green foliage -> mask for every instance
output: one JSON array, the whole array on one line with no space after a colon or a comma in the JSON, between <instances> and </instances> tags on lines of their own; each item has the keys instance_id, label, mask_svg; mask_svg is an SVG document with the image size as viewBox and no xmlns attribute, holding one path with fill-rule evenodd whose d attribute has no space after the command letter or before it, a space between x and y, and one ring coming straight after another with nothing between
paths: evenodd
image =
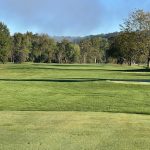
<instances>
[{"instance_id":1,"label":"green foliage","mask_svg":"<svg viewBox=\"0 0 150 150\"><path fill-rule=\"evenodd\" d=\"M75 44L74 46L73 44L73 62L79 63L80 61L80 51L81 53L79 45Z\"/></svg>"},{"instance_id":2,"label":"green foliage","mask_svg":"<svg viewBox=\"0 0 150 150\"><path fill-rule=\"evenodd\" d=\"M80 45L81 53L81 58L82 56L81 62L86 63L99 63L106 62L106 51L108 48L108 41L106 39L99 37L98 37L94 36L96 37L87 38L81 41L79 45Z\"/></svg>"},{"instance_id":3,"label":"green foliage","mask_svg":"<svg viewBox=\"0 0 150 150\"><path fill-rule=\"evenodd\" d=\"M5 24L1 22L0 23L0 62L4 63L7 62L10 52L11 52L10 49L11 40L9 30Z\"/></svg>"},{"instance_id":4,"label":"green foliage","mask_svg":"<svg viewBox=\"0 0 150 150\"><path fill-rule=\"evenodd\" d=\"M57 50L55 52L56 58L56 62L61 63L79 63L80 51L80 47L76 44L74 44L69 41L65 39L61 42L57 42Z\"/></svg>"},{"instance_id":5,"label":"green foliage","mask_svg":"<svg viewBox=\"0 0 150 150\"><path fill-rule=\"evenodd\" d=\"M30 42L28 41L28 37L24 34L19 33L15 33L13 37L13 45L14 43L13 48L13 60L15 63L19 63L26 62L28 60L29 56L30 48L29 50Z\"/></svg>"},{"instance_id":6,"label":"green foliage","mask_svg":"<svg viewBox=\"0 0 150 150\"><path fill-rule=\"evenodd\" d=\"M126 19L123 25L121 25L122 32L118 35L116 37L110 38L110 48L108 52L108 55L111 57L116 58L118 63L122 63L121 64L125 62L131 65L132 63L145 63L147 58L147 66L149 69L150 55L150 43L149 45L150 36L149 31L150 33L150 13L147 13L142 10L136 10L129 15L128 19ZM145 62L143 60L143 58L145 58Z\"/></svg>"},{"instance_id":7,"label":"green foliage","mask_svg":"<svg viewBox=\"0 0 150 150\"><path fill-rule=\"evenodd\" d=\"M111 44L110 48L108 52L108 55L117 59L117 62L121 64L125 62L127 62L129 66L130 64L131 66L132 62L135 62L136 60L136 56L138 56L137 46L135 41L136 39L136 33L134 32L129 33L127 32L123 32L118 35L118 36L111 39L110 40Z\"/></svg>"}]
</instances>

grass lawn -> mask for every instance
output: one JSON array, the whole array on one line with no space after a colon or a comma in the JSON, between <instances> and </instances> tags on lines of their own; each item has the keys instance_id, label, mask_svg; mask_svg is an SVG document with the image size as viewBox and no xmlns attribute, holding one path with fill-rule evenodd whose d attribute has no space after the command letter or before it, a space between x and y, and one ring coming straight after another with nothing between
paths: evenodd
<instances>
[{"instance_id":1,"label":"grass lawn","mask_svg":"<svg viewBox=\"0 0 150 150\"><path fill-rule=\"evenodd\" d=\"M30 112L0 112L0 149L3 150L66 150L150 150L150 116L139 115L125 114L103 113L99 112L95 113L89 112Z\"/></svg>"},{"instance_id":2,"label":"grass lawn","mask_svg":"<svg viewBox=\"0 0 150 150\"><path fill-rule=\"evenodd\" d=\"M26 150L34 149L47 150L51 149L62 150L76 150L74 149L93 150L97 149L104 150L150 150L150 102L150 72L143 69L143 67L135 66L130 67L126 66L112 65L67 65L45 64L23 64L19 65L11 64L0 65L0 150Z\"/></svg>"},{"instance_id":3,"label":"grass lawn","mask_svg":"<svg viewBox=\"0 0 150 150\"><path fill-rule=\"evenodd\" d=\"M150 72L136 72L131 69L138 69L138 67L132 67L132 68L125 66L124 67L115 65L114 66L106 65L59 65L37 64L26 64L24 65L0 65L0 106L0 110L11 111L9 110L18 111L23 111L21 110L30 111L71 111L114 112L131 113L135 113L150 114L150 83ZM113 83L116 81L125 81L129 84Z\"/></svg>"}]
</instances>

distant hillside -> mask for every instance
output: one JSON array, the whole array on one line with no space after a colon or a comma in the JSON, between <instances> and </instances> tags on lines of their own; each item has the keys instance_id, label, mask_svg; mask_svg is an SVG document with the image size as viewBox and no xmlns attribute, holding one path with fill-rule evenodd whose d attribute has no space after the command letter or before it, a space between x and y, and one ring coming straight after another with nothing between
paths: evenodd
<instances>
[{"instance_id":1,"label":"distant hillside","mask_svg":"<svg viewBox=\"0 0 150 150\"><path fill-rule=\"evenodd\" d=\"M117 36L119 33L120 32L114 32L113 33L101 34L95 35L91 35L84 37L86 38L97 37L108 38L106 39Z\"/></svg>"},{"instance_id":2,"label":"distant hillside","mask_svg":"<svg viewBox=\"0 0 150 150\"><path fill-rule=\"evenodd\" d=\"M81 40L85 38L83 37L75 37L71 36L73 37L69 36L53 36L54 39L58 42L60 42L64 39L69 40L71 42L75 43L79 43L80 41Z\"/></svg>"},{"instance_id":3,"label":"distant hillside","mask_svg":"<svg viewBox=\"0 0 150 150\"><path fill-rule=\"evenodd\" d=\"M74 43L78 43L83 39L87 38L96 37L108 38L116 36L120 33L118 32L115 32L111 33L105 34L91 35L83 37L77 36L78 37L68 36L55 36L51 37L53 38L58 42L60 42L64 39L70 40L69 41Z\"/></svg>"}]
</instances>

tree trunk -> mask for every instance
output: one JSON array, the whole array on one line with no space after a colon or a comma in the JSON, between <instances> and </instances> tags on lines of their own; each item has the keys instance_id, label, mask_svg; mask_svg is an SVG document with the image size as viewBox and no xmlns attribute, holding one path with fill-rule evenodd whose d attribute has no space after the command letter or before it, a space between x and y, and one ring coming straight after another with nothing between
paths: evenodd
<instances>
[{"instance_id":1,"label":"tree trunk","mask_svg":"<svg viewBox=\"0 0 150 150\"><path fill-rule=\"evenodd\" d=\"M97 59L95 57L95 65L97 63Z\"/></svg>"},{"instance_id":2,"label":"tree trunk","mask_svg":"<svg viewBox=\"0 0 150 150\"><path fill-rule=\"evenodd\" d=\"M130 67L132 64L132 59L130 57L128 64Z\"/></svg>"},{"instance_id":3,"label":"tree trunk","mask_svg":"<svg viewBox=\"0 0 150 150\"><path fill-rule=\"evenodd\" d=\"M66 56L65 58L65 62L67 65L67 61L68 63Z\"/></svg>"},{"instance_id":4,"label":"tree trunk","mask_svg":"<svg viewBox=\"0 0 150 150\"><path fill-rule=\"evenodd\" d=\"M148 57L147 62L147 67L149 70L150 64L150 57Z\"/></svg>"},{"instance_id":5,"label":"tree trunk","mask_svg":"<svg viewBox=\"0 0 150 150\"><path fill-rule=\"evenodd\" d=\"M149 53L147 61L147 67L149 70L150 64L150 50Z\"/></svg>"},{"instance_id":6,"label":"tree trunk","mask_svg":"<svg viewBox=\"0 0 150 150\"><path fill-rule=\"evenodd\" d=\"M84 53L83 60L84 65L86 62L86 55Z\"/></svg>"},{"instance_id":7,"label":"tree trunk","mask_svg":"<svg viewBox=\"0 0 150 150\"><path fill-rule=\"evenodd\" d=\"M48 55L48 63L51 63L51 56L49 52Z\"/></svg>"}]
</instances>

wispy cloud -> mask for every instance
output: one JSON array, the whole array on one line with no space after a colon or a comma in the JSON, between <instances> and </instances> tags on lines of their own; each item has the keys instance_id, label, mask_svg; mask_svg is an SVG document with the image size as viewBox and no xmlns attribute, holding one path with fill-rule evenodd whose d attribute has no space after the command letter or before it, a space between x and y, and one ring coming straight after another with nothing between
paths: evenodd
<instances>
[{"instance_id":1,"label":"wispy cloud","mask_svg":"<svg viewBox=\"0 0 150 150\"><path fill-rule=\"evenodd\" d=\"M98 27L100 23L100 19L101 11L101 6L99 1L97 0L4 0L1 4L0 6L1 12L5 18L9 18L9 21L13 22L22 26L27 29L33 29L38 31L36 32L48 32L49 34L53 34L57 35L70 33L75 34L80 34L80 35L92 32L94 29Z\"/></svg>"},{"instance_id":2,"label":"wispy cloud","mask_svg":"<svg viewBox=\"0 0 150 150\"><path fill-rule=\"evenodd\" d=\"M0 21L3 21L7 23L11 29L12 32L24 32L28 30L35 32L45 32L51 35L85 35L95 33L95 34L105 32L111 32L119 30L119 24L122 23L123 19L127 17L129 12L130 12L137 8L147 10L145 11L150 11L150 0L143 0L145 1L139 0L1 0L0 7Z\"/></svg>"}]
</instances>

